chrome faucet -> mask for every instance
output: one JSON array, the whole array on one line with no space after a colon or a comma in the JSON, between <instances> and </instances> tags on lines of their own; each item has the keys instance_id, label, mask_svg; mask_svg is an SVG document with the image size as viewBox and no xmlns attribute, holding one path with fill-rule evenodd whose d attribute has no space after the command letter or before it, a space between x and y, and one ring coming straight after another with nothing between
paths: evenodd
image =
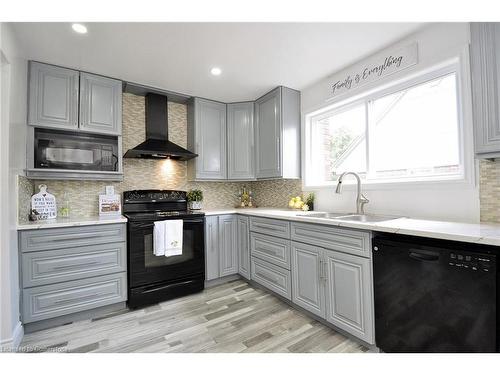
<instances>
[{"instance_id":1,"label":"chrome faucet","mask_svg":"<svg viewBox=\"0 0 500 375\"><path fill-rule=\"evenodd\" d=\"M339 176L337 186L335 192L340 195L341 191L342 184L343 178L347 175L352 175L356 178L357 182L357 193L356 204L357 210L356 214L360 215L364 214L364 205L368 203L369 203L369 201L361 192L361 180L358 174L354 172L344 172Z\"/></svg>"}]
</instances>

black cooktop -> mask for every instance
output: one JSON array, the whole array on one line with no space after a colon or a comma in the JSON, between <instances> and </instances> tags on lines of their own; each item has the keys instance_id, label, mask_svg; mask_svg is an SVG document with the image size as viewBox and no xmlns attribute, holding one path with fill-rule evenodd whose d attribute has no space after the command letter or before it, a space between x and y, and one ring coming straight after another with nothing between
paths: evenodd
<instances>
[{"instance_id":1,"label":"black cooktop","mask_svg":"<svg viewBox=\"0 0 500 375\"><path fill-rule=\"evenodd\" d=\"M191 211L171 211L149 212L144 212L124 213L125 217L132 221L149 221L153 220L154 221L158 220L171 219L182 219L192 217L203 217L205 214L199 211Z\"/></svg>"},{"instance_id":2,"label":"black cooktop","mask_svg":"<svg viewBox=\"0 0 500 375\"><path fill-rule=\"evenodd\" d=\"M203 212L188 210L186 191L166 190L134 190L123 192L123 213L130 221L149 221L153 220L180 219L194 217L200 217L205 216Z\"/></svg>"}]
</instances>

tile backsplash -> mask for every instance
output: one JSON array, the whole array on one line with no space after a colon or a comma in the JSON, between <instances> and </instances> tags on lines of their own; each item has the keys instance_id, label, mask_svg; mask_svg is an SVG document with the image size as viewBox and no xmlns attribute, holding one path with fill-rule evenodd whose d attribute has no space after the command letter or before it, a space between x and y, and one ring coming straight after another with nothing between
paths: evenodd
<instances>
[{"instance_id":1,"label":"tile backsplash","mask_svg":"<svg viewBox=\"0 0 500 375\"><path fill-rule=\"evenodd\" d=\"M480 204L481 208L480 219L485 222L500 222L500 161L496 161L482 160L480 163Z\"/></svg>"},{"instance_id":2,"label":"tile backsplash","mask_svg":"<svg viewBox=\"0 0 500 375\"><path fill-rule=\"evenodd\" d=\"M246 186L254 191L255 203L260 206L273 207L286 207L289 197L301 194L301 180L286 180L264 181L244 183L236 182L191 182L187 180L187 163L182 161L142 159L123 159L124 178L123 182L85 181L53 180L40 180L32 181L20 175L19 182L19 220L26 220L29 213L30 196L38 185L46 184L50 192L55 195L60 202L65 191L70 199L70 211L72 216L94 216L98 214L98 195L103 194L105 185L113 185L117 194L127 190L140 189L176 189L180 190L199 189L204 192L204 208L209 209L234 207L238 201L237 195L241 187ZM125 151L144 141L145 137L145 98L128 93L123 93L123 150ZM187 109L186 105L168 102L169 140L187 148Z\"/></svg>"}]
</instances>

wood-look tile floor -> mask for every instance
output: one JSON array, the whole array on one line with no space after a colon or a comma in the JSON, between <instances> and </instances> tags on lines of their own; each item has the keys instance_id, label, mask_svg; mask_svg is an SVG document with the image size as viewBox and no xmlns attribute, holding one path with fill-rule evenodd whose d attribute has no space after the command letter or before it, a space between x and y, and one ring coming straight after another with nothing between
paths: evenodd
<instances>
[{"instance_id":1,"label":"wood-look tile floor","mask_svg":"<svg viewBox=\"0 0 500 375\"><path fill-rule=\"evenodd\" d=\"M241 279L206 289L200 293L131 311L126 310L96 319L82 321L25 335L20 349L26 351L85 352L275 352L366 352L368 349L291 307L274 296L262 290L254 288Z\"/></svg>"}]
</instances>

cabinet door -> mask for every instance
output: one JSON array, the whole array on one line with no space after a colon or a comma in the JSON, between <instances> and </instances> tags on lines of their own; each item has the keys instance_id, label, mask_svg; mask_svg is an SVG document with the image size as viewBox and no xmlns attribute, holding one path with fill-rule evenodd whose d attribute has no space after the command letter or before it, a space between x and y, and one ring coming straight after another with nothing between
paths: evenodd
<instances>
[{"instance_id":1,"label":"cabinet door","mask_svg":"<svg viewBox=\"0 0 500 375\"><path fill-rule=\"evenodd\" d=\"M227 174L226 161L226 104L195 98L195 127L196 141L195 151L199 156L195 159L196 167L195 179L209 179L211 180L226 179Z\"/></svg>"},{"instance_id":2,"label":"cabinet door","mask_svg":"<svg viewBox=\"0 0 500 375\"><path fill-rule=\"evenodd\" d=\"M238 273L244 277L250 280L250 259L249 236L249 221L248 217L237 215L237 233L238 265Z\"/></svg>"},{"instance_id":3,"label":"cabinet door","mask_svg":"<svg viewBox=\"0 0 500 375\"><path fill-rule=\"evenodd\" d=\"M122 81L107 78L86 73L80 73L80 129L89 132L119 135L121 134L122 115Z\"/></svg>"},{"instance_id":4,"label":"cabinet door","mask_svg":"<svg viewBox=\"0 0 500 375\"><path fill-rule=\"evenodd\" d=\"M320 248L304 244L292 242L292 301L296 304L313 313L323 318L325 317L325 275L326 271L322 259L323 250Z\"/></svg>"},{"instance_id":5,"label":"cabinet door","mask_svg":"<svg viewBox=\"0 0 500 375\"><path fill-rule=\"evenodd\" d=\"M485 157L492 156L487 154L500 154L500 98L499 94L500 74L500 25L497 23L471 23L471 66L474 122L475 140L475 152L478 154L486 154Z\"/></svg>"},{"instance_id":6,"label":"cabinet door","mask_svg":"<svg viewBox=\"0 0 500 375\"><path fill-rule=\"evenodd\" d=\"M238 273L238 265L237 242L236 219L235 215L221 215L219 218L219 273L220 277L221 277Z\"/></svg>"},{"instance_id":7,"label":"cabinet door","mask_svg":"<svg viewBox=\"0 0 500 375\"><path fill-rule=\"evenodd\" d=\"M33 126L44 127L68 129L76 129L78 126L78 106L79 84L79 73L76 71L55 66L38 63L34 62L30 62L29 71L29 106L28 123Z\"/></svg>"},{"instance_id":8,"label":"cabinet door","mask_svg":"<svg viewBox=\"0 0 500 375\"><path fill-rule=\"evenodd\" d=\"M219 247L218 238L219 234L218 231L218 216L207 216L205 223L205 277L207 281L219 278Z\"/></svg>"},{"instance_id":9,"label":"cabinet door","mask_svg":"<svg viewBox=\"0 0 500 375\"><path fill-rule=\"evenodd\" d=\"M326 316L326 320L338 327L370 344L374 344L374 318L371 267L371 260L347 254L326 250L324 250L326 263L327 272L326 301L327 299Z\"/></svg>"},{"instance_id":10,"label":"cabinet door","mask_svg":"<svg viewBox=\"0 0 500 375\"><path fill-rule=\"evenodd\" d=\"M227 147L228 179L251 179L255 178L254 167L254 133L253 118L254 106L252 102L227 104Z\"/></svg>"},{"instance_id":11,"label":"cabinet door","mask_svg":"<svg viewBox=\"0 0 500 375\"><path fill-rule=\"evenodd\" d=\"M256 178L263 178L281 177L282 173L281 168L281 149L280 145L281 139L281 86L262 97L255 102L256 145Z\"/></svg>"}]
</instances>

